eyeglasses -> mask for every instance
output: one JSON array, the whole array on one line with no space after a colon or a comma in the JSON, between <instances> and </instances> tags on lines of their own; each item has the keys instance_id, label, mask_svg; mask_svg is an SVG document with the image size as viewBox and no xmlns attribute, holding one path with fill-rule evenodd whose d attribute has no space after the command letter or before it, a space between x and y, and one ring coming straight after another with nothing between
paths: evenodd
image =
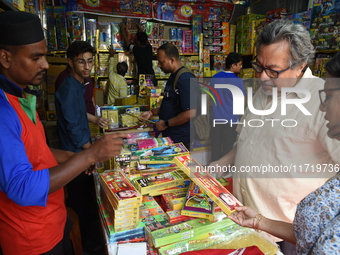
<instances>
[{"instance_id":1,"label":"eyeglasses","mask_svg":"<svg viewBox=\"0 0 340 255\"><path fill-rule=\"evenodd\" d=\"M268 77L275 79L277 79L280 73L284 72L290 69L292 67L289 67L285 69L280 71L276 71L268 68L266 68L254 62L255 58L256 60L256 55L253 60L254 61L251 61L252 68L258 73L262 73L264 70Z\"/></svg>"},{"instance_id":2,"label":"eyeglasses","mask_svg":"<svg viewBox=\"0 0 340 255\"><path fill-rule=\"evenodd\" d=\"M88 61L87 61L84 59L79 59L74 62L77 62L79 66L83 67L87 64L90 66L92 66L94 62L93 59L88 59Z\"/></svg>"},{"instance_id":3,"label":"eyeglasses","mask_svg":"<svg viewBox=\"0 0 340 255\"><path fill-rule=\"evenodd\" d=\"M331 88L333 89L329 89L319 90L319 96L320 102L322 106L325 106L327 101L329 98L326 94L327 91L333 91L340 90L340 88Z\"/></svg>"}]
</instances>

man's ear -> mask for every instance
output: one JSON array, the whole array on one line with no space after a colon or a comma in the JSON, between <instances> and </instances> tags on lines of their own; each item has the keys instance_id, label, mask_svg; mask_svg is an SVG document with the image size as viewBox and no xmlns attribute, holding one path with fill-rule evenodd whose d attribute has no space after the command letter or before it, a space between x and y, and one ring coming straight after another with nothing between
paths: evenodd
<instances>
[{"instance_id":1,"label":"man's ear","mask_svg":"<svg viewBox=\"0 0 340 255\"><path fill-rule=\"evenodd\" d=\"M12 54L10 52L3 49L0 49L0 63L5 69L6 67L6 69L10 67L10 63L12 58Z\"/></svg>"},{"instance_id":2,"label":"man's ear","mask_svg":"<svg viewBox=\"0 0 340 255\"><path fill-rule=\"evenodd\" d=\"M296 69L300 72L296 72L299 73L303 72L307 69L308 65L307 63L301 63L301 64L296 67Z\"/></svg>"},{"instance_id":3,"label":"man's ear","mask_svg":"<svg viewBox=\"0 0 340 255\"><path fill-rule=\"evenodd\" d=\"M73 61L69 58L66 60L68 60L68 64L72 69L74 66L74 65Z\"/></svg>"}]
</instances>

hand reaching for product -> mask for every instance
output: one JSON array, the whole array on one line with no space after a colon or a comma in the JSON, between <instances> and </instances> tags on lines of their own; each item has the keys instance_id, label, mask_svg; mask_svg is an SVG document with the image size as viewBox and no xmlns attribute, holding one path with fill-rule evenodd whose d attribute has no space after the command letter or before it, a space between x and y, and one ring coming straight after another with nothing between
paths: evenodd
<instances>
[{"instance_id":1,"label":"hand reaching for product","mask_svg":"<svg viewBox=\"0 0 340 255\"><path fill-rule=\"evenodd\" d=\"M90 175L94 174L95 170L96 170L95 165L96 164L92 164L89 168L85 170L85 174Z\"/></svg>"},{"instance_id":2,"label":"hand reaching for product","mask_svg":"<svg viewBox=\"0 0 340 255\"><path fill-rule=\"evenodd\" d=\"M110 45L108 51L109 49L109 53L110 57L114 57L114 56L116 52L112 44Z\"/></svg>"},{"instance_id":3,"label":"hand reaching for product","mask_svg":"<svg viewBox=\"0 0 340 255\"><path fill-rule=\"evenodd\" d=\"M104 128L108 126L109 124L109 120L105 118L101 117L98 117L97 120L96 125L97 125L102 128Z\"/></svg>"},{"instance_id":4,"label":"hand reaching for product","mask_svg":"<svg viewBox=\"0 0 340 255\"><path fill-rule=\"evenodd\" d=\"M236 212L231 215L228 216L231 220L240 225L244 227L253 228L256 226L256 216L259 214L255 210L251 208L246 206L241 206L243 207L235 207Z\"/></svg>"},{"instance_id":5,"label":"hand reaching for product","mask_svg":"<svg viewBox=\"0 0 340 255\"><path fill-rule=\"evenodd\" d=\"M141 121L143 121L143 119L147 119L146 120L150 119L153 115L151 111L144 111L139 117L138 119Z\"/></svg>"},{"instance_id":6,"label":"hand reaching for product","mask_svg":"<svg viewBox=\"0 0 340 255\"><path fill-rule=\"evenodd\" d=\"M121 138L126 138L130 135L122 133L113 133L111 134L107 134L97 139L94 143L90 148L85 151L90 151L91 162L94 162L105 161L111 158L119 155L124 144L123 139Z\"/></svg>"}]
</instances>

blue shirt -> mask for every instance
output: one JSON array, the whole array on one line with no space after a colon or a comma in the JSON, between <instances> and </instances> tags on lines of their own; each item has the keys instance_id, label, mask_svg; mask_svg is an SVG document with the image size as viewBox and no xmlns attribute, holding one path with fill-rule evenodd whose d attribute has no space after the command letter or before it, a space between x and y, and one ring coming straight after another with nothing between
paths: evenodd
<instances>
[{"instance_id":1,"label":"blue shirt","mask_svg":"<svg viewBox=\"0 0 340 255\"><path fill-rule=\"evenodd\" d=\"M340 248L340 176L338 173L334 178L315 191L311 193L300 202L298 206L293 224L293 228L297 241L296 245L298 254L308 254L311 248L313 250L312 254L320 255L323 254L339 254ZM339 165L334 165L334 171L338 166Z\"/></svg>"},{"instance_id":2,"label":"blue shirt","mask_svg":"<svg viewBox=\"0 0 340 255\"><path fill-rule=\"evenodd\" d=\"M222 105L216 100L217 106L213 102L212 107L213 110L211 118L215 119L222 119L231 120L235 122L238 120L239 116L233 114L233 98L232 94L229 89L223 88L218 88L216 90L222 101ZM211 86L215 88L215 84L230 84L235 86L242 90L243 94L245 94L243 80L231 72L221 72L214 75L211 80Z\"/></svg>"},{"instance_id":3,"label":"blue shirt","mask_svg":"<svg viewBox=\"0 0 340 255\"><path fill-rule=\"evenodd\" d=\"M89 128L85 102L84 98L84 94L86 90L85 86L82 84L71 75L68 75L66 79L62 83L55 94L55 102L57 115L57 119L58 131L60 142L60 149L67 150L74 152L78 152L82 150L82 146L87 143L91 141L91 137Z\"/></svg>"},{"instance_id":4,"label":"blue shirt","mask_svg":"<svg viewBox=\"0 0 340 255\"><path fill-rule=\"evenodd\" d=\"M191 73L182 73L179 78L177 84L178 94L174 91L174 87L173 83L177 73L180 70L178 70L170 76L166 84L164 91L164 97L160 107L159 118L166 121L174 117L187 110L193 109L197 109L197 85L195 76ZM162 132L163 137L169 137L176 143L180 142L187 143L190 141L190 121L177 126L171 126L166 129Z\"/></svg>"},{"instance_id":5,"label":"blue shirt","mask_svg":"<svg viewBox=\"0 0 340 255\"><path fill-rule=\"evenodd\" d=\"M6 79L4 76L0 75L0 129L1 133L0 138L0 146L1 150L0 157L0 191L4 192L8 198L20 205L25 206L45 206L48 195L49 185L49 173L48 169L41 169L41 171L33 171L33 167L27 156L26 150L32 150L35 148L26 148L22 139L22 134L23 128L17 113L6 98L5 92L14 96L21 97L22 93L22 89L15 84Z\"/></svg>"}]
</instances>

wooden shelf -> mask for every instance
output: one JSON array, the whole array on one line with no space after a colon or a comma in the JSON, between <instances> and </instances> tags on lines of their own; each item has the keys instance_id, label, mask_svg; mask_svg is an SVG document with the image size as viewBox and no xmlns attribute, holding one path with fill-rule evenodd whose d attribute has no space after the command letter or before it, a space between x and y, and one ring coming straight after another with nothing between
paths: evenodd
<instances>
[{"instance_id":1,"label":"wooden shelf","mask_svg":"<svg viewBox=\"0 0 340 255\"><path fill-rule=\"evenodd\" d=\"M330 53L336 53L340 51L340 50L319 50L314 53L316 54L318 54L327 53L325 54Z\"/></svg>"},{"instance_id":2,"label":"wooden shelf","mask_svg":"<svg viewBox=\"0 0 340 255\"><path fill-rule=\"evenodd\" d=\"M105 50L101 49L96 51L99 53L109 53L109 50ZM118 53L130 53L130 51L120 51L116 50L115 52Z\"/></svg>"},{"instance_id":3,"label":"wooden shelf","mask_svg":"<svg viewBox=\"0 0 340 255\"><path fill-rule=\"evenodd\" d=\"M107 75L97 75L96 77L99 79L107 78L108 80L109 76ZM138 79L136 77L128 76L127 75L123 77L126 79ZM95 76L94 74L93 77Z\"/></svg>"},{"instance_id":4,"label":"wooden shelf","mask_svg":"<svg viewBox=\"0 0 340 255\"><path fill-rule=\"evenodd\" d=\"M66 51L50 51L47 53L48 55L51 54L51 55L54 54L52 55L59 54L65 54L68 52Z\"/></svg>"},{"instance_id":5,"label":"wooden shelf","mask_svg":"<svg viewBox=\"0 0 340 255\"><path fill-rule=\"evenodd\" d=\"M227 55L227 53L221 52L219 53L210 53L210 55Z\"/></svg>"},{"instance_id":6,"label":"wooden shelf","mask_svg":"<svg viewBox=\"0 0 340 255\"><path fill-rule=\"evenodd\" d=\"M179 53L180 56L199 56L199 54L197 53ZM157 53L155 52L154 51L153 56L157 56Z\"/></svg>"},{"instance_id":7,"label":"wooden shelf","mask_svg":"<svg viewBox=\"0 0 340 255\"><path fill-rule=\"evenodd\" d=\"M180 56L197 56L200 54L196 53L179 53Z\"/></svg>"}]
</instances>

